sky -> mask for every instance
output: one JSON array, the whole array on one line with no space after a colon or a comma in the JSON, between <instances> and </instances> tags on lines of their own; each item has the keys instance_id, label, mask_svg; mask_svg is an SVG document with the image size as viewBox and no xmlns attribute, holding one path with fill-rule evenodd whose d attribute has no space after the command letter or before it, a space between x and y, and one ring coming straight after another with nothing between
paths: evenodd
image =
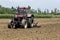
<instances>
[{"instance_id":1,"label":"sky","mask_svg":"<svg viewBox=\"0 0 60 40\"><path fill-rule=\"evenodd\" d=\"M0 0L0 5L4 6L5 7L10 7L14 6L12 7L22 6L26 6L30 5L32 8L33 9L38 9L38 8L42 10L49 9L50 10L56 8L60 9L60 0Z\"/></svg>"}]
</instances>

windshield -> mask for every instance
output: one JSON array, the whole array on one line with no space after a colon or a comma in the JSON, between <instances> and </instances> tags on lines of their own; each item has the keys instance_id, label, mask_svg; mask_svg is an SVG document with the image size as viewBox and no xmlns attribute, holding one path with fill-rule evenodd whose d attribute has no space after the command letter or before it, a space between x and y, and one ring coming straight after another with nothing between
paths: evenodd
<instances>
[{"instance_id":1,"label":"windshield","mask_svg":"<svg viewBox=\"0 0 60 40\"><path fill-rule=\"evenodd\" d=\"M16 11L18 14L26 14L26 10L22 9L18 9L18 7Z\"/></svg>"}]
</instances>

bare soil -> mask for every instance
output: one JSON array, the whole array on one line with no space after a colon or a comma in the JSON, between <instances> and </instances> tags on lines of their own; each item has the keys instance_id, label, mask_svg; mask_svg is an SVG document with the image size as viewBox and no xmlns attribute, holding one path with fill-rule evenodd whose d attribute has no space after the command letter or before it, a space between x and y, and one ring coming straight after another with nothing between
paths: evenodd
<instances>
[{"instance_id":1,"label":"bare soil","mask_svg":"<svg viewBox=\"0 0 60 40\"><path fill-rule=\"evenodd\" d=\"M35 18L34 21L35 23L38 22L37 26L36 26L32 28L22 29L24 28L12 29L8 29L7 25L9 20L10 19L0 19L0 40L60 40L60 18Z\"/></svg>"}]
</instances>

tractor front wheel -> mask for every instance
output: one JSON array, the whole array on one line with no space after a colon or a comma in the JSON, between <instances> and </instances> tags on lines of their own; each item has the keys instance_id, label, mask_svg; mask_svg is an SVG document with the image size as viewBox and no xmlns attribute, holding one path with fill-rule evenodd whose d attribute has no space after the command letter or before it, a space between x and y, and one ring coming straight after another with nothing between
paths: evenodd
<instances>
[{"instance_id":1,"label":"tractor front wheel","mask_svg":"<svg viewBox=\"0 0 60 40\"><path fill-rule=\"evenodd\" d=\"M27 20L25 19L23 19L22 22L23 27L26 29L28 27Z\"/></svg>"}]
</instances>

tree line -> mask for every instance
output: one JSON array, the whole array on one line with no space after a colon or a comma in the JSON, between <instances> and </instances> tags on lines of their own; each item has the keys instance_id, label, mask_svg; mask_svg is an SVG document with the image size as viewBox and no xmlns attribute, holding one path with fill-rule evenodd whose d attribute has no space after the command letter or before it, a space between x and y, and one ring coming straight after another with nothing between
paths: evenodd
<instances>
[{"instance_id":1,"label":"tree line","mask_svg":"<svg viewBox=\"0 0 60 40\"><path fill-rule=\"evenodd\" d=\"M60 10L56 8L55 9L50 11L47 9L43 11L42 11L39 9L36 10L32 9L31 8L30 13L34 13L32 14L36 13L43 14L53 14L57 15L60 14ZM16 12L16 8L12 7L10 8L2 7L0 4L0 14L14 14Z\"/></svg>"},{"instance_id":2,"label":"tree line","mask_svg":"<svg viewBox=\"0 0 60 40\"><path fill-rule=\"evenodd\" d=\"M3 7L0 5L0 14L14 14L14 13L16 9L12 7L11 8Z\"/></svg>"}]
</instances>

